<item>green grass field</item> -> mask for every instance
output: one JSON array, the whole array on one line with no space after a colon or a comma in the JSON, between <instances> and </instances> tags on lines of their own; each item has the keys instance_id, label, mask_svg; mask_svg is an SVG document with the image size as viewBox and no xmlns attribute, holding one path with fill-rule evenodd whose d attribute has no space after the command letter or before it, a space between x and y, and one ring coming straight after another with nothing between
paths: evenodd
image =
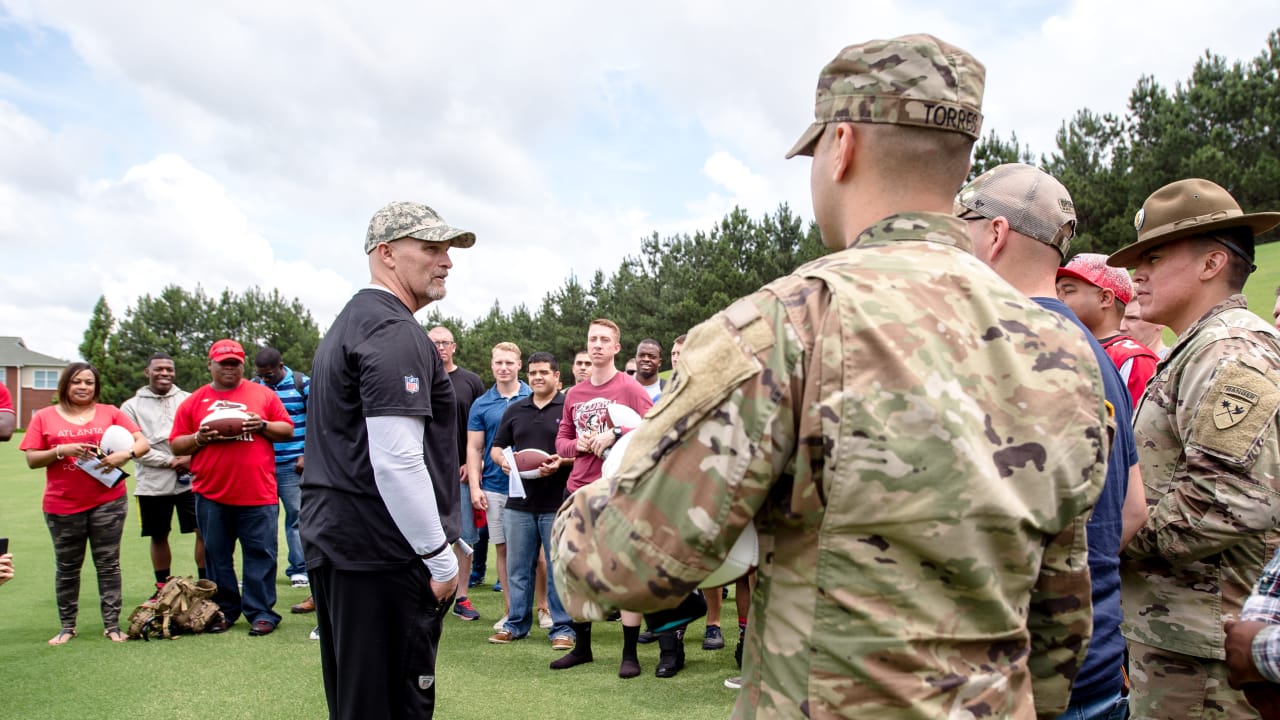
<instances>
[{"instance_id":1,"label":"green grass field","mask_svg":"<svg viewBox=\"0 0 1280 720\"><path fill-rule=\"evenodd\" d=\"M1276 298L1276 289L1280 282L1280 241L1257 246L1255 263L1259 269L1250 276L1244 291L1248 297L1250 309L1268 320L1272 320L1272 311Z\"/></svg>"},{"instance_id":2,"label":"green grass field","mask_svg":"<svg viewBox=\"0 0 1280 720\"><path fill-rule=\"evenodd\" d=\"M305 598L306 590L295 590L281 577L277 607L285 619L270 637L250 638L243 620L224 635L189 636L170 641L111 643L102 637L95 576L90 559L83 573L78 637L60 648L45 643L59 629L53 587L52 545L40 509L45 471L28 470L17 438L0 445L0 481L6 492L0 507L0 536L9 537L18 575L0 590L0 718L18 720L79 718L260 719L324 718L327 714L320 672L318 643L307 639L314 622L307 616L290 615L287 607ZM473 589L471 596L483 619L469 624L451 616L446 621L438 664L438 717L452 719L543 718L727 718L737 693L722 687L723 678L737 674L731 646L737 632L729 631L729 648L712 652L700 650L702 621L695 624L687 641L687 668L674 679L659 680L652 675L658 654L656 643L639 648L644 675L626 682L616 677L622 634L618 623L598 623L593 637L596 663L553 673L546 665L561 654L550 649L544 630L506 647L485 642L500 614L501 594L490 591L497 565L489 559L489 586ZM133 504L122 546L126 614L150 594L152 581L146 540L140 536ZM175 572L194 575L190 536L174 536ZM732 598L725 604L725 628L736 629Z\"/></svg>"}]
</instances>

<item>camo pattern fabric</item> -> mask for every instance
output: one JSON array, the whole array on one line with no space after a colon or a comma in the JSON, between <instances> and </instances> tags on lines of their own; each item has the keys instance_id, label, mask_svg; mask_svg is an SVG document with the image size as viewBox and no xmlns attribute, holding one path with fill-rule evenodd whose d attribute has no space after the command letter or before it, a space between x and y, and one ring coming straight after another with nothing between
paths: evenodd
<instances>
[{"instance_id":1,"label":"camo pattern fabric","mask_svg":"<svg viewBox=\"0 0 1280 720\"><path fill-rule=\"evenodd\" d=\"M1127 547L1121 564L1125 638L1157 648L1209 660L1225 660L1223 619L1238 615L1269 558L1280 548L1280 443L1277 436L1277 410L1280 404L1280 333L1248 310L1245 295L1234 295L1213 308L1186 332L1160 364L1135 414L1135 436L1148 506L1148 520ZM1177 684L1176 676L1152 676L1146 682Z\"/></svg>"},{"instance_id":2,"label":"camo pattern fabric","mask_svg":"<svg viewBox=\"0 0 1280 720\"><path fill-rule=\"evenodd\" d=\"M1199 720L1257 720L1260 713L1246 701L1243 691L1230 688L1227 662L1212 661L1163 650L1136 642L1129 642L1131 691L1129 697L1130 717L1134 720L1184 720L1188 718Z\"/></svg>"},{"instance_id":3,"label":"camo pattern fabric","mask_svg":"<svg viewBox=\"0 0 1280 720\"><path fill-rule=\"evenodd\" d=\"M82 512L70 514L43 513L52 538L56 563L55 588L61 628L76 628L82 569L88 544L96 572L100 599L100 609L104 628L116 628L122 608L122 579L119 561L121 540L128 508L127 498L123 496Z\"/></svg>"},{"instance_id":4,"label":"camo pattern fabric","mask_svg":"<svg viewBox=\"0 0 1280 720\"><path fill-rule=\"evenodd\" d=\"M874 40L845 47L821 71L815 93L815 120L786 156L809 155L824 126L829 123L846 122L896 124L960 133L976 140L980 137L982 122L981 106L985 82L985 66L966 51L929 34L913 34L885 40Z\"/></svg>"},{"instance_id":5,"label":"camo pattern fabric","mask_svg":"<svg viewBox=\"0 0 1280 720\"><path fill-rule=\"evenodd\" d=\"M420 203L397 201L388 204L374 214L366 231L365 254L371 253L380 243L390 243L403 238L412 238L430 242L449 243L451 247L469 248L475 244L475 235L471 232L451 227L430 207Z\"/></svg>"},{"instance_id":6,"label":"camo pattern fabric","mask_svg":"<svg viewBox=\"0 0 1280 720\"><path fill-rule=\"evenodd\" d=\"M1078 329L1024 297L973 256L963 221L934 213L892 215L865 230L851 248L816 260L727 308L691 331L668 389L631 438L617 473L571 495L556 520L553 536L554 572L567 609L577 618L600 619L612 608L651 610L674 606L723 561L746 524L754 522L760 536L758 582L752 597L741 692L733 716L743 718L828 718L1052 717L1065 710L1072 681L1085 655L1093 619L1084 522L1104 482L1108 418L1097 361Z\"/></svg>"},{"instance_id":7,"label":"camo pattern fabric","mask_svg":"<svg viewBox=\"0 0 1280 720\"><path fill-rule=\"evenodd\" d=\"M218 605L211 600L218 587L213 581L206 579L195 581L188 577L170 576L155 597L140 604L129 617L128 637L149 640L151 636L169 638L178 633L202 633L214 618L221 615Z\"/></svg>"}]
</instances>

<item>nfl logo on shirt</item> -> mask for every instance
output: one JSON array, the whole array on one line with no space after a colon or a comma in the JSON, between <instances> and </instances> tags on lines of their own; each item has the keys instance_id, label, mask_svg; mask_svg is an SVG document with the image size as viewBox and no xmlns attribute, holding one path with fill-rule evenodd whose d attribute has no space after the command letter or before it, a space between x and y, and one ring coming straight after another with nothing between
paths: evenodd
<instances>
[{"instance_id":1,"label":"nfl logo on shirt","mask_svg":"<svg viewBox=\"0 0 1280 720\"><path fill-rule=\"evenodd\" d=\"M404 378L405 391L410 394L414 394L418 393L420 385L419 378L413 375L406 375Z\"/></svg>"}]
</instances>

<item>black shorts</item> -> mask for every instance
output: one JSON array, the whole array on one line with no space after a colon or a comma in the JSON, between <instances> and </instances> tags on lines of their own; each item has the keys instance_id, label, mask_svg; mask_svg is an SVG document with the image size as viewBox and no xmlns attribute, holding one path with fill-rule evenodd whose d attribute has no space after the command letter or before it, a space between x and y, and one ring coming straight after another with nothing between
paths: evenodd
<instances>
[{"instance_id":1,"label":"black shorts","mask_svg":"<svg viewBox=\"0 0 1280 720\"><path fill-rule=\"evenodd\" d=\"M178 494L157 496L137 495L141 521L141 535L145 537L165 537L170 533L172 516L175 508L178 516L180 532L186 534L194 532L197 527L194 493L189 490Z\"/></svg>"}]
</instances>

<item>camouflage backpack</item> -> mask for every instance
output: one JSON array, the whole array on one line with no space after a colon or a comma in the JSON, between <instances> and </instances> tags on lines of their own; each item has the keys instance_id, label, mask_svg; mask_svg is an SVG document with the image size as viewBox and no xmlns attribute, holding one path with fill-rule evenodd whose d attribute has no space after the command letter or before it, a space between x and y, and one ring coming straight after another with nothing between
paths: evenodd
<instances>
[{"instance_id":1,"label":"camouflage backpack","mask_svg":"<svg viewBox=\"0 0 1280 720\"><path fill-rule=\"evenodd\" d=\"M201 633L215 617L223 616L218 605L210 599L217 590L217 585L207 578L192 582L190 577L170 576L163 587L155 597L144 602L131 613L129 620L128 636L148 641L153 637L171 638L175 635L183 633Z\"/></svg>"}]
</instances>

